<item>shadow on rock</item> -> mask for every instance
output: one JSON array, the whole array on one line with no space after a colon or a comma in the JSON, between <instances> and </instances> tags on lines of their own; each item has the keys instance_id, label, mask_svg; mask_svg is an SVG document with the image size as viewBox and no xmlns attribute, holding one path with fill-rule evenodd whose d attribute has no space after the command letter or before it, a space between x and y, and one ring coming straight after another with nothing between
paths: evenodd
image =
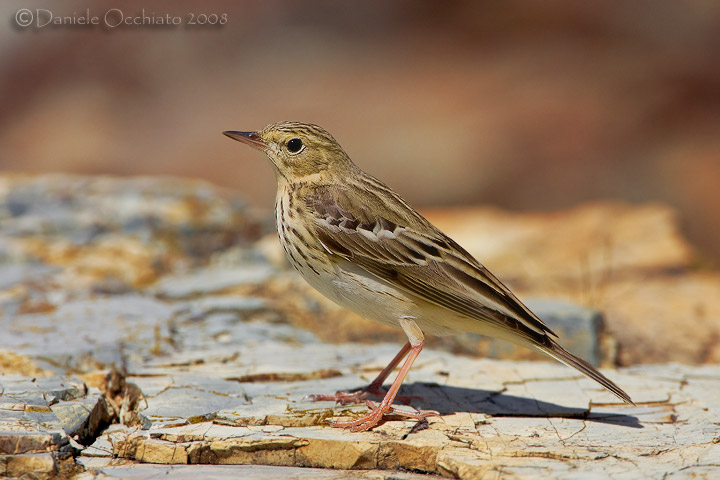
<instances>
[{"instance_id":1,"label":"shadow on rock","mask_svg":"<svg viewBox=\"0 0 720 480\"><path fill-rule=\"evenodd\" d=\"M602 423L634 428L644 428L637 417L618 413L602 412L595 412L589 408L574 408L530 398L505 394L501 392L450 386L446 386L430 383L417 383L407 385L401 389L401 394L416 397L421 397L423 401L417 400L412 402L413 406L424 409L437 411L442 415L448 415L462 412L487 414L496 417L538 417L580 419L592 422Z\"/></svg>"}]
</instances>

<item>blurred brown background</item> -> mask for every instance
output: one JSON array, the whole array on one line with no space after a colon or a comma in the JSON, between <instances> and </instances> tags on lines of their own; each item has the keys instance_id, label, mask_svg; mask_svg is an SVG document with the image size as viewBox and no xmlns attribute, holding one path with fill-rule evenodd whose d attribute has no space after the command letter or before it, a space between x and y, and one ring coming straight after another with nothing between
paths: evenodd
<instances>
[{"instance_id":1,"label":"blurred brown background","mask_svg":"<svg viewBox=\"0 0 720 480\"><path fill-rule=\"evenodd\" d=\"M720 1L575 2L571 0L540 2L377 1L357 2L319 1L185 2L3 2L0 6L0 52L3 68L0 83L0 171L137 175L166 174L201 178L241 191L254 206L271 209L275 188L271 170L260 155L220 135L222 129L256 130L271 122L288 119L317 123L329 129L361 167L381 178L419 207L485 204L521 211L562 209L597 199L668 203L678 209L685 233L700 250L707 265L720 262ZM179 16L184 25L117 27L97 26L17 27L15 14L22 9L48 9L56 16L100 16L115 8L127 17ZM189 26L188 19L203 14L227 15L223 26Z\"/></svg>"}]
</instances>

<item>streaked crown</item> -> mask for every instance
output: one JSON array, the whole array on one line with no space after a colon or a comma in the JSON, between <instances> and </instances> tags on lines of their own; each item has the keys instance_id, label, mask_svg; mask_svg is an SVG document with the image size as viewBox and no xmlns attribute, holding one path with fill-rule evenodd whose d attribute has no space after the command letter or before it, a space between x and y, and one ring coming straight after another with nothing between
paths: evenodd
<instances>
[{"instance_id":1,"label":"streaked crown","mask_svg":"<svg viewBox=\"0 0 720 480\"><path fill-rule=\"evenodd\" d=\"M330 133L321 127L313 124L286 121L269 125L257 133L260 143L265 147L255 146L262 148L271 161L279 178L283 177L291 182L315 174L327 173L332 175L347 173L356 168L345 152Z\"/></svg>"}]
</instances>

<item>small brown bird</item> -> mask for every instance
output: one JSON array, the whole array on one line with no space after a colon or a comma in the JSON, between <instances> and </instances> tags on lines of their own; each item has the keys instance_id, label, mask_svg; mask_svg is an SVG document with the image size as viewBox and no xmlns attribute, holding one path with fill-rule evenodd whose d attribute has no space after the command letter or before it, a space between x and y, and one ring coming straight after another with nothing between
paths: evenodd
<instances>
[{"instance_id":1,"label":"small brown bird","mask_svg":"<svg viewBox=\"0 0 720 480\"><path fill-rule=\"evenodd\" d=\"M626 393L588 363L566 351L555 340L556 335L486 268L459 245L435 227L388 187L356 166L334 138L320 126L296 122L272 123L259 132L224 131L225 135L262 151L268 156L275 173L278 187L275 206L276 225L280 241L290 262L313 287L338 304L366 318L402 328L409 340L391 362L369 386L356 392L339 392L335 395L316 395L315 399L332 399L344 404L362 401L370 395L382 395L381 386L392 370L407 356L395 380L379 405L367 402L371 413L357 420L331 424L359 431L371 429L390 411L420 419L435 412L406 413L395 410L392 404L405 377L424 345L424 332L439 335L473 332L499 338L543 353L585 374L628 403L633 403Z\"/></svg>"}]
</instances>

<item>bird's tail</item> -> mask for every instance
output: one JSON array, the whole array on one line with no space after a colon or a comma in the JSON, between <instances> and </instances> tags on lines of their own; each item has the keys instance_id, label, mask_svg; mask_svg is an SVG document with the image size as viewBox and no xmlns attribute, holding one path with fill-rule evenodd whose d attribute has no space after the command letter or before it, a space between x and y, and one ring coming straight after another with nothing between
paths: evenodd
<instances>
[{"instance_id":1,"label":"bird's tail","mask_svg":"<svg viewBox=\"0 0 720 480\"><path fill-rule=\"evenodd\" d=\"M566 365L574 368L600 384L619 398L628 403L634 405L633 401L628 394L587 362L577 357L566 350L552 339L550 339L550 346L535 344L533 345L536 349Z\"/></svg>"}]
</instances>

